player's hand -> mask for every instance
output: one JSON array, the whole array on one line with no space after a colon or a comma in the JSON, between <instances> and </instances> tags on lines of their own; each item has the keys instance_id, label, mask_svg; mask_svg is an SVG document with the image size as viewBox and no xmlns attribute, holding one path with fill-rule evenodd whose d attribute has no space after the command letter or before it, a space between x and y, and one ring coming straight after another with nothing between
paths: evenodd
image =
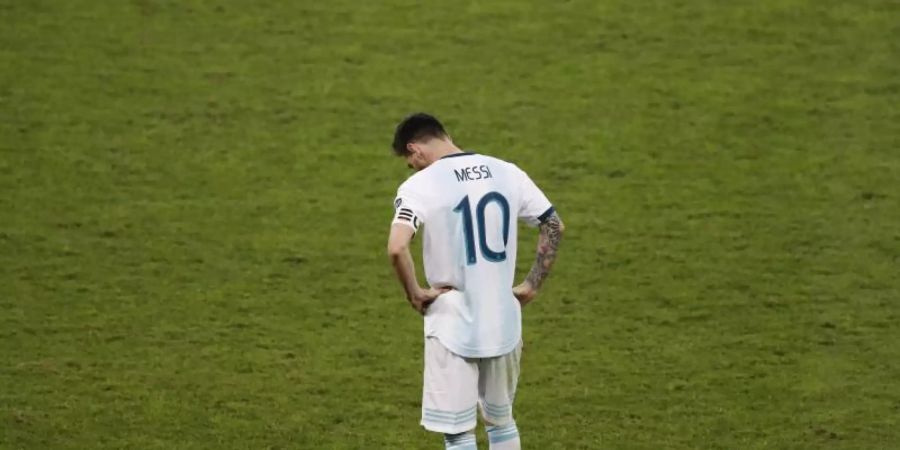
<instances>
[{"instance_id":1,"label":"player's hand","mask_svg":"<svg viewBox=\"0 0 900 450\"><path fill-rule=\"evenodd\" d=\"M422 315L424 315L427 309L437 298L439 296L451 290L451 287L442 287L440 288L430 288L419 291L409 298L410 305L418 312Z\"/></svg>"},{"instance_id":2,"label":"player's hand","mask_svg":"<svg viewBox=\"0 0 900 450\"><path fill-rule=\"evenodd\" d=\"M524 306L531 302L537 295L537 290L533 288L531 284L527 281L513 287L513 293L522 306Z\"/></svg>"}]
</instances>

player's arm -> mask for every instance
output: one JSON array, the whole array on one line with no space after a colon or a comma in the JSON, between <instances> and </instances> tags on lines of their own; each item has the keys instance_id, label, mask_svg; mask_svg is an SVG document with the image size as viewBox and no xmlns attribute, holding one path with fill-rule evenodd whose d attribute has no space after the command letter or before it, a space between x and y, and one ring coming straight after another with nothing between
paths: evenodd
<instances>
[{"instance_id":1,"label":"player's arm","mask_svg":"<svg viewBox=\"0 0 900 450\"><path fill-rule=\"evenodd\" d=\"M413 228L403 224L396 223L391 226L387 249L390 261L412 307L421 314L424 314L428 306L441 294L449 290L449 288L436 289L432 288L424 289L420 287L416 275L414 262L409 249L409 245L415 232Z\"/></svg>"},{"instance_id":2,"label":"player's arm","mask_svg":"<svg viewBox=\"0 0 900 450\"><path fill-rule=\"evenodd\" d=\"M534 299L551 270L556 259L558 250L565 227L558 214L554 211L540 223L536 257L534 264L523 282L513 288L514 294L523 306Z\"/></svg>"}]
</instances>

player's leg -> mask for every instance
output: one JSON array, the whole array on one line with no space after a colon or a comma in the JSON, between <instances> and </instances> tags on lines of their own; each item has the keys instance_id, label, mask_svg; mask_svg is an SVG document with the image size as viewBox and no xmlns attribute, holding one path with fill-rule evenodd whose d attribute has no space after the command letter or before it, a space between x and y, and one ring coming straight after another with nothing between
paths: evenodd
<instances>
[{"instance_id":1,"label":"player's leg","mask_svg":"<svg viewBox=\"0 0 900 450\"><path fill-rule=\"evenodd\" d=\"M477 450L476 438L474 429L463 433L453 434L444 434L445 442L445 450Z\"/></svg>"},{"instance_id":2,"label":"player's leg","mask_svg":"<svg viewBox=\"0 0 900 450\"><path fill-rule=\"evenodd\" d=\"M521 450L521 444L520 439L515 421L512 421L506 424L497 426L487 424L486 428L491 450Z\"/></svg>"},{"instance_id":3,"label":"player's leg","mask_svg":"<svg viewBox=\"0 0 900 450\"><path fill-rule=\"evenodd\" d=\"M518 381L522 344L520 343L512 352L498 357L482 359L479 365L479 402L486 425L491 450L520 450L520 439L517 427L513 417L512 408Z\"/></svg>"},{"instance_id":4,"label":"player's leg","mask_svg":"<svg viewBox=\"0 0 900 450\"><path fill-rule=\"evenodd\" d=\"M445 448L456 450L472 450L477 449L474 432L477 420L478 382L478 365L473 361L467 360L451 352L443 346L437 338L428 337L425 343L425 362L421 425L428 430L445 434Z\"/></svg>"}]
</instances>

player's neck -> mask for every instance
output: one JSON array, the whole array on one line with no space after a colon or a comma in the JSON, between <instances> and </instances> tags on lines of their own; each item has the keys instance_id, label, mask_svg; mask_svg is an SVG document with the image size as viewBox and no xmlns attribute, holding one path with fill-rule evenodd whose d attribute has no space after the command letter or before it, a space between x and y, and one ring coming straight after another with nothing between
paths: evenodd
<instances>
[{"instance_id":1,"label":"player's neck","mask_svg":"<svg viewBox=\"0 0 900 450\"><path fill-rule=\"evenodd\" d=\"M433 154L434 161L433 162L445 157L451 155L464 152L456 146L451 142L445 142L438 148L437 148Z\"/></svg>"}]
</instances>

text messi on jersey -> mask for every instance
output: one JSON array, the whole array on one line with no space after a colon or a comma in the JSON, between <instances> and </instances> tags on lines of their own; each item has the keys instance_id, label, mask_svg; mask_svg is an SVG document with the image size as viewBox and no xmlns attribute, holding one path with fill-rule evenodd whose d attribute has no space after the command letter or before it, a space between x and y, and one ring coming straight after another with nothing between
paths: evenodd
<instances>
[{"instance_id":1,"label":"text messi on jersey","mask_svg":"<svg viewBox=\"0 0 900 450\"><path fill-rule=\"evenodd\" d=\"M492 178L491 171L487 165L467 167L462 169L453 169L458 182L471 181L476 181L478 180Z\"/></svg>"}]
</instances>

